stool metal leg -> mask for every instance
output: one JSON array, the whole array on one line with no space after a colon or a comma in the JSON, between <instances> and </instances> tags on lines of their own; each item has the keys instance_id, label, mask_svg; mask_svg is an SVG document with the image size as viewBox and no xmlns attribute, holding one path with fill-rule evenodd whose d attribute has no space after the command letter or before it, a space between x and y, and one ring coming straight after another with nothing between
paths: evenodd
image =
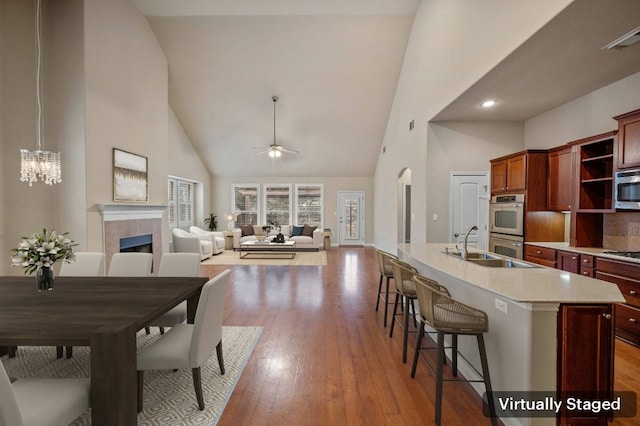
<instances>
[{"instance_id":1,"label":"stool metal leg","mask_svg":"<svg viewBox=\"0 0 640 426\"><path fill-rule=\"evenodd\" d=\"M484 341L483 334L478 334L477 339L480 357L482 366L483 374L487 397L487 403L489 407L489 411L492 425L497 426L497 421L491 383Z\"/></svg>"},{"instance_id":2,"label":"stool metal leg","mask_svg":"<svg viewBox=\"0 0 640 426\"><path fill-rule=\"evenodd\" d=\"M388 304L389 290L390 278L386 276L386 283L385 298L385 302L384 321L384 327L388 326L387 325L388 308L389 302Z\"/></svg>"},{"instance_id":3,"label":"stool metal leg","mask_svg":"<svg viewBox=\"0 0 640 426\"><path fill-rule=\"evenodd\" d=\"M452 334L452 373L453 377L457 377L457 365L458 353L457 349L458 345L458 335L456 334Z\"/></svg>"},{"instance_id":4,"label":"stool metal leg","mask_svg":"<svg viewBox=\"0 0 640 426\"><path fill-rule=\"evenodd\" d=\"M405 297L405 301L406 307L404 311L404 319L403 342L403 363L407 363L407 350L408 336L409 314L409 309L410 303L412 299Z\"/></svg>"},{"instance_id":5,"label":"stool metal leg","mask_svg":"<svg viewBox=\"0 0 640 426\"><path fill-rule=\"evenodd\" d=\"M376 312L378 311L379 307L379 303L381 296L383 278L383 274L381 274L380 277L378 290L376 306Z\"/></svg>"},{"instance_id":6,"label":"stool metal leg","mask_svg":"<svg viewBox=\"0 0 640 426\"><path fill-rule=\"evenodd\" d=\"M415 376L421 346L423 337L426 330L424 325L421 321L420 326L420 328L418 332L418 335L416 344L416 348L414 354L413 362L411 372L411 377L414 378Z\"/></svg>"},{"instance_id":7,"label":"stool metal leg","mask_svg":"<svg viewBox=\"0 0 640 426\"><path fill-rule=\"evenodd\" d=\"M395 317L397 313L397 309L400 296L399 293L396 292L395 298L394 307L391 320L390 332L389 337L393 337L393 333L395 324Z\"/></svg>"},{"instance_id":8,"label":"stool metal leg","mask_svg":"<svg viewBox=\"0 0 640 426\"><path fill-rule=\"evenodd\" d=\"M441 422L441 415L442 395L443 375L444 353L444 333L438 330L437 337L437 350L438 354L437 357L436 380L436 390L435 413L435 424L440 426Z\"/></svg>"}]
</instances>

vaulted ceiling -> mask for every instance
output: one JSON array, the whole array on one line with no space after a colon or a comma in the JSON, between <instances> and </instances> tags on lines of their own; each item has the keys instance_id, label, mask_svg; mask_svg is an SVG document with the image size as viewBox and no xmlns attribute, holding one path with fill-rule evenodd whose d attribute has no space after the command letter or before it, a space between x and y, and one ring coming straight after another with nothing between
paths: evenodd
<instances>
[{"instance_id":1,"label":"vaulted ceiling","mask_svg":"<svg viewBox=\"0 0 640 426\"><path fill-rule=\"evenodd\" d=\"M276 176L373 176L381 146L418 0L189 0L132 0L147 17L169 63L169 95L171 106L206 165L214 176L245 177ZM640 24L640 0L616 0L613 8L608 0L578 0L573 3L437 116L434 120L525 120L640 70L640 43L622 51L603 51L601 47ZM273 142L273 95L278 96L276 143L300 153L295 156L284 156L274 162L256 153ZM477 103L485 97L497 97L499 106L490 111L480 110Z\"/></svg>"}]
</instances>

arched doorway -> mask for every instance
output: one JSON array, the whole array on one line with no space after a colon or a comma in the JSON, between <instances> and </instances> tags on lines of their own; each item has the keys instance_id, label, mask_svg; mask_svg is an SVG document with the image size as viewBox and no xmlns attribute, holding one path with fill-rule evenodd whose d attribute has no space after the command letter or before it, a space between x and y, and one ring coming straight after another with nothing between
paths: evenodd
<instances>
[{"instance_id":1,"label":"arched doorway","mask_svg":"<svg viewBox=\"0 0 640 426\"><path fill-rule=\"evenodd\" d=\"M403 243L411 243L411 225L413 217L411 207L411 177L412 173L410 168L403 168L400 172L398 176L398 229L397 227L398 242Z\"/></svg>"}]
</instances>

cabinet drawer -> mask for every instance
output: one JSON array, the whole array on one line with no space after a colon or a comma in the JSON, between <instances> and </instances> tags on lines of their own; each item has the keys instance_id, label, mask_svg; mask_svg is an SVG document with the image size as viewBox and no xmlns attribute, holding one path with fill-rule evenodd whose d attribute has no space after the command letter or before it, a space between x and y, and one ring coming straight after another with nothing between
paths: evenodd
<instances>
[{"instance_id":1,"label":"cabinet drawer","mask_svg":"<svg viewBox=\"0 0 640 426\"><path fill-rule=\"evenodd\" d=\"M623 305L617 304L615 310L615 319L616 333L629 340L636 341L640 341L640 309L635 308L627 305Z\"/></svg>"},{"instance_id":2,"label":"cabinet drawer","mask_svg":"<svg viewBox=\"0 0 640 426\"><path fill-rule=\"evenodd\" d=\"M596 268L600 273L600 271L615 275L633 279L640 281L640 264L625 262L599 257L596 262Z\"/></svg>"},{"instance_id":3,"label":"cabinet drawer","mask_svg":"<svg viewBox=\"0 0 640 426\"><path fill-rule=\"evenodd\" d=\"M525 245L525 256L535 257L546 260L555 262L556 258L556 250L554 249L544 247L529 245Z\"/></svg>"},{"instance_id":4,"label":"cabinet drawer","mask_svg":"<svg viewBox=\"0 0 640 426\"><path fill-rule=\"evenodd\" d=\"M554 260L550 260L537 257L533 256L525 256L524 260L533 263L556 269L556 261Z\"/></svg>"},{"instance_id":5,"label":"cabinet drawer","mask_svg":"<svg viewBox=\"0 0 640 426\"><path fill-rule=\"evenodd\" d=\"M580 274L584 276L593 277L595 276L595 272L594 268L588 267L583 266L585 265L581 265L580 272Z\"/></svg>"},{"instance_id":6,"label":"cabinet drawer","mask_svg":"<svg viewBox=\"0 0 640 426\"><path fill-rule=\"evenodd\" d=\"M595 276L596 278L611 282L616 283L624 297L627 304L640 307L640 281L608 273L601 272L598 270Z\"/></svg>"},{"instance_id":7,"label":"cabinet drawer","mask_svg":"<svg viewBox=\"0 0 640 426\"><path fill-rule=\"evenodd\" d=\"M580 263L582 267L586 267L593 268L594 266L594 256L591 255L581 254L581 259Z\"/></svg>"}]
</instances>

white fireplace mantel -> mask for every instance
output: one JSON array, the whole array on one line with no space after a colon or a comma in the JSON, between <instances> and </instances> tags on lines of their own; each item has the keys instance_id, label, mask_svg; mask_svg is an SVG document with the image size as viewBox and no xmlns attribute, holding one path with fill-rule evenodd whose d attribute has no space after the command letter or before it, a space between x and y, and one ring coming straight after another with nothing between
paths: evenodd
<instances>
[{"instance_id":1,"label":"white fireplace mantel","mask_svg":"<svg viewBox=\"0 0 640 426\"><path fill-rule=\"evenodd\" d=\"M103 222L114 221L132 220L145 219L162 219L164 210L168 207L165 205L133 204L107 203L109 204L97 204L103 216Z\"/></svg>"}]
</instances>

